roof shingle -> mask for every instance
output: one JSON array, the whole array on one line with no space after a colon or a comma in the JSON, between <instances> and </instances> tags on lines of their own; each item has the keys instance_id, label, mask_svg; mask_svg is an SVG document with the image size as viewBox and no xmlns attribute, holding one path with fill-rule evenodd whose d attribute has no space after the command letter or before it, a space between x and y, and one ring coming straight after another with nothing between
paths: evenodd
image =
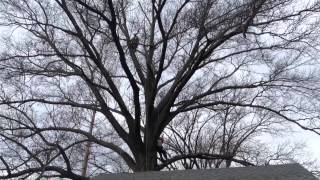
<instances>
[{"instance_id":1,"label":"roof shingle","mask_svg":"<svg viewBox=\"0 0 320 180\"><path fill-rule=\"evenodd\" d=\"M317 180L313 175L299 164L288 164L284 165L261 166L257 167L248 167L226 168L206 170L191 170L169 171L161 171L143 172L131 174L130 173L110 174L99 175L99 176L92 178L92 180Z\"/></svg>"}]
</instances>

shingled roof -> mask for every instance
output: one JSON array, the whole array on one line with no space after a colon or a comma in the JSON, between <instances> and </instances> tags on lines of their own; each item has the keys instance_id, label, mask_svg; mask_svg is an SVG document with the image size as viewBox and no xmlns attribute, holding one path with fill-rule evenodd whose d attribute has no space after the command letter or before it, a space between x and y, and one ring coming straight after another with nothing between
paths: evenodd
<instances>
[{"instance_id":1,"label":"shingled roof","mask_svg":"<svg viewBox=\"0 0 320 180\"><path fill-rule=\"evenodd\" d=\"M169 171L163 171L145 172L130 174L129 173L111 174L102 175L92 178L92 180L317 180L313 175L299 164L287 164L285 165L279 165L252 167L245 167L229 168L206 170L191 170Z\"/></svg>"}]
</instances>

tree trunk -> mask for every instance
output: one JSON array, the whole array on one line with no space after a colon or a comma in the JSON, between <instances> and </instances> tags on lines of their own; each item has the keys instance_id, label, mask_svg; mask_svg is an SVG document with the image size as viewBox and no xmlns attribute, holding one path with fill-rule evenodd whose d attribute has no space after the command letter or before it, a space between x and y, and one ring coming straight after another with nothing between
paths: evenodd
<instances>
[{"instance_id":1,"label":"tree trunk","mask_svg":"<svg viewBox=\"0 0 320 180\"><path fill-rule=\"evenodd\" d=\"M85 151L83 164L82 169L81 175L85 177L87 173L89 159L90 153L91 142L87 142ZM96 111L94 111L92 117L90 124L89 133L92 135L93 130L94 126L95 117L96 113Z\"/></svg>"},{"instance_id":2,"label":"tree trunk","mask_svg":"<svg viewBox=\"0 0 320 180\"><path fill-rule=\"evenodd\" d=\"M156 143L157 137L155 136L155 132L154 121L150 121L150 119L154 120L155 119L153 114L148 114L150 118L146 122L144 134L144 142L142 148L138 154L136 158L136 164L137 167L135 171L149 171L156 170L157 164L157 158Z\"/></svg>"},{"instance_id":3,"label":"tree trunk","mask_svg":"<svg viewBox=\"0 0 320 180\"><path fill-rule=\"evenodd\" d=\"M141 153L141 154L137 160L137 163L135 171L138 172L147 171L151 171L156 170L157 164L157 152L155 151L147 153Z\"/></svg>"},{"instance_id":4,"label":"tree trunk","mask_svg":"<svg viewBox=\"0 0 320 180\"><path fill-rule=\"evenodd\" d=\"M144 161L144 170L146 171L155 170L155 169L157 165L157 154L155 145L157 144L155 142L156 140L154 136L153 124L149 123L149 126L145 133L145 151L144 156L145 154Z\"/></svg>"}]
</instances>

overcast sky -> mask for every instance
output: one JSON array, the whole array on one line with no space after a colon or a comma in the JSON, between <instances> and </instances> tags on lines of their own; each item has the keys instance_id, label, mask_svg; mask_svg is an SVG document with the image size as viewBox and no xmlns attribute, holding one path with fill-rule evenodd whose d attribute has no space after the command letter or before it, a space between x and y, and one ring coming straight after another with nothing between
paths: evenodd
<instances>
[{"instance_id":1,"label":"overcast sky","mask_svg":"<svg viewBox=\"0 0 320 180\"><path fill-rule=\"evenodd\" d=\"M307 132L300 129L295 133L289 134L288 135L290 136L282 137L285 141L287 139L293 142L305 142L307 147L306 146L307 151L310 151L309 157L313 157L318 159L320 162L320 136L315 134L316 133ZM0 36L7 35L8 33L8 31L6 29L2 28L0 28ZM271 144L272 140L269 139L269 140L265 140L268 142L270 140L270 142ZM4 47L2 44L0 47ZM4 50L6 49L0 48Z\"/></svg>"},{"instance_id":2,"label":"overcast sky","mask_svg":"<svg viewBox=\"0 0 320 180\"><path fill-rule=\"evenodd\" d=\"M306 143L307 149L309 149L314 157L318 159L320 162L320 136L315 134L315 133L308 132L300 130L299 134L298 132L292 135L294 136L291 137L292 141L305 141Z\"/></svg>"}]
</instances>

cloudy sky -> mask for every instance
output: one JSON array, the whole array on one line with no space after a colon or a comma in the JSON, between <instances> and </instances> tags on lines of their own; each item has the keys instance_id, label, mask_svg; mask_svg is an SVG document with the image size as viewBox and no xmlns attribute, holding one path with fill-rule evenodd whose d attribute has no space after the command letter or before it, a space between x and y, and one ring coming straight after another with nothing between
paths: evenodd
<instances>
[{"instance_id":1,"label":"cloudy sky","mask_svg":"<svg viewBox=\"0 0 320 180\"><path fill-rule=\"evenodd\" d=\"M296 132L294 133L288 134L287 132L286 136L280 137L278 137L279 142L280 141L284 140L283 141L287 140L291 142L296 142L300 143L305 142L306 144L306 148L307 152L310 152L306 158L317 158L320 162L320 136L310 132L304 131L300 129L296 129ZM0 29L0 36L7 35L8 35L8 30L7 30L4 28ZM265 137L266 138L262 138L267 142L271 143L274 141L273 137L269 138ZM0 47L4 47L3 45Z\"/></svg>"}]
</instances>

